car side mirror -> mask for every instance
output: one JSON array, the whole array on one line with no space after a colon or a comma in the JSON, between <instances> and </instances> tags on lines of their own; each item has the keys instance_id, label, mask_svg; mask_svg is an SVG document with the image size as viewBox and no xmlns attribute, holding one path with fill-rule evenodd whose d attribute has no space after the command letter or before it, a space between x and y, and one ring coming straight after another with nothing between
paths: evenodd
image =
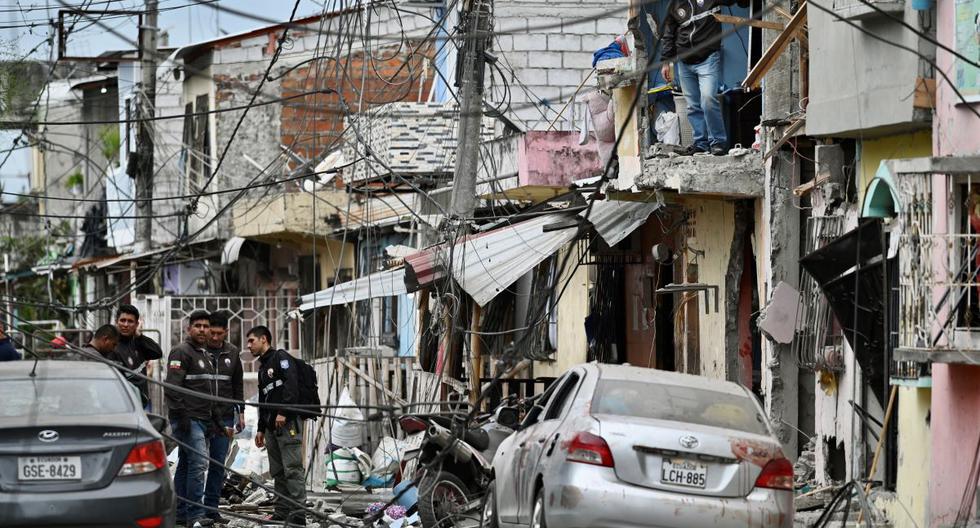
<instances>
[{"instance_id":1,"label":"car side mirror","mask_svg":"<svg viewBox=\"0 0 980 528\"><path fill-rule=\"evenodd\" d=\"M522 423L520 425L521 430L525 429L537 423L539 418L541 414L544 410L544 407L539 405L534 405L529 411Z\"/></svg>"},{"instance_id":2,"label":"car side mirror","mask_svg":"<svg viewBox=\"0 0 980 528\"><path fill-rule=\"evenodd\" d=\"M499 425L512 429L519 427L519 417L517 409L513 407L503 407L497 410L496 423Z\"/></svg>"},{"instance_id":3,"label":"car side mirror","mask_svg":"<svg viewBox=\"0 0 980 528\"><path fill-rule=\"evenodd\" d=\"M168 420L162 416L156 414L148 413L147 412L147 416L151 424L157 432L162 434L166 431L168 424Z\"/></svg>"}]
</instances>

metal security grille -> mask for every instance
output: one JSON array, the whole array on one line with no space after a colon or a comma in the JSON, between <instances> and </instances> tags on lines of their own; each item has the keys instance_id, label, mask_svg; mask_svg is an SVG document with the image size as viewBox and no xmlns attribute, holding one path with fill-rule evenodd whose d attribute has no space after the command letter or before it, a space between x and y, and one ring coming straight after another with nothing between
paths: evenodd
<instances>
[{"instance_id":1,"label":"metal security grille","mask_svg":"<svg viewBox=\"0 0 980 528\"><path fill-rule=\"evenodd\" d=\"M797 315L796 334L793 344L794 354L800 367L812 370L839 371L843 367L841 349L841 335L829 336L832 320L828 303L815 279L805 272L801 278L800 300ZM843 234L844 220L843 216L814 216L807 219L806 254L810 254Z\"/></svg>"}]
</instances>

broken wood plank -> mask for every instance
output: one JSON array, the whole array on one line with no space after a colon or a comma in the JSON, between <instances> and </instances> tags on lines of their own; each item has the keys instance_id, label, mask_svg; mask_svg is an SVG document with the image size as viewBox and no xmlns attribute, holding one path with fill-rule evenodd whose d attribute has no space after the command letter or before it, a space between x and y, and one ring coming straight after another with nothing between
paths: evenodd
<instances>
[{"instance_id":1,"label":"broken wood plank","mask_svg":"<svg viewBox=\"0 0 980 528\"><path fill-rule=\"evenodd\" d=\"M779 6L773 6L773 11L778 15L788 21L792 19L792 15L788 11L783 8Z\"/></svg>"},{"instance_id":2,"label":"broken wood plank","mask_svg":"<svg viewBox=\"0 0 980 528\"><path fill-rule=\"evenodd\" d=\"M818 186L827 182L831 178L827 174L816 178L808 182L798 186L793 190L793 194L798 197L802 197L808 194Z\"/></svg>"},{"instance_id":3,"label":"broken wood plank","mask_svg":"<svg viewBox=\"0 0 980 528\"><path fill-rule=\"evenodd\" d=\"M931 109L935 108L936 98L936 83L935 79L931 79L919 77L916 81L913 105L914 108L927 109Z\"/></svg>"},{"instance_id":4,"label":"broken wood plank","mask_svg":"<svg viewBox=\"0 0 980 528\"><path fill-rule=\"evenodd\" d=\"M774 21L770 21L739 17L735 16L718 13L714 13L713 17L720 22L736 25L742 25L765 29L779 30L782 31L786 27L782 23Z\"/></svg>"},{"instance_id":5,"label":"broken wood plank","mask_svg":"<svg viewBox=\"0 0 980 528\"><path fill-rule=\"evenodd\" d=\"M803 2L786 27L777 37L752 69L742 84L743 88L750 89L757 89L762 79L775 64L777 60L804 26L807 18L807 3Z\"/></svg>"},{"instance_id":6,"label":"broken wood plank","mask_svg":"<svg viewBox=\"0 0 980 528\"><path fill-rule=\"evenodd\" d=\"M800 119L795 121L787 127L783 135L769 151L763 156L763 160L766 160L774 154L788 141L793 137L795 133L801 129L805 124L805 119Z\"/></svg>"},{"instance_id":7,"label":"broken wood plank","mask_svg":"<svg viewBox=\"0 0 980 528\"><path fill-rule=\"evenodd\" d=\"M408 403L383 386L375 380L370 378L369 375L363 372L343 358L337 359L347 367L352 377L358 377L364 380L368 384L379 389L394 400L394 401L400 405L407 405Z\"/></svg>"}]
</instances>

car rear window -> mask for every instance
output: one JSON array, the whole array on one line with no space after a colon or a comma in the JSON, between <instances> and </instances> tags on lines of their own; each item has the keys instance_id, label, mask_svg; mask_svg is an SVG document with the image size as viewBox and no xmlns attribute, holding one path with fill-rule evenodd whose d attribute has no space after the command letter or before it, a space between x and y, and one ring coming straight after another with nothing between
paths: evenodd
<instances>
[{"instance_id":1,"label":"car rear window","mask_svg":"<svg viewBox=\"0 0 980 528\"><path fill-rule=\"evenodd\" d=\"M748 397L684 386L617 380L602 380L598 384L592 404L592 413L656 419L723 428L764 435L769 434L764 419L759 413L755 404Z\"/></svg>"},{"instance_id":2,"label":"car rear window","mask_svg":"<svg viewBox=\"0 0 980 528\"><path fill-rule=\"evenodd\" d=\"M126 393L124 383L118 380L106 379L36 379L34 380L7 380L0 383L0 417L19 417L35 415L60 416L78 416L128 413L133 411L130 395Z\"/></svg>"}]
</instances>

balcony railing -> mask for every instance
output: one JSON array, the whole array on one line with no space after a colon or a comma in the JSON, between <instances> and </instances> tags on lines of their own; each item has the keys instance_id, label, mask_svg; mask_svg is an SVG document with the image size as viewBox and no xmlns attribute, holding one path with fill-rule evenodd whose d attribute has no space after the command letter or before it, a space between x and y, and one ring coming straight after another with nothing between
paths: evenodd
<instances>
[{"instance_id":1,"label":"balcony railing","mask_svg":"<svg viewBox=\"0 0 980 528\"><path fill-rule=\"evenodd\" d=\"M980 235L964 234L935 234L925 235L907 231L901 238L900 250L898 350L895 358L899 360L925 360L964 363L980 363L980 258Z\"/></svg>"}]
</instances>

